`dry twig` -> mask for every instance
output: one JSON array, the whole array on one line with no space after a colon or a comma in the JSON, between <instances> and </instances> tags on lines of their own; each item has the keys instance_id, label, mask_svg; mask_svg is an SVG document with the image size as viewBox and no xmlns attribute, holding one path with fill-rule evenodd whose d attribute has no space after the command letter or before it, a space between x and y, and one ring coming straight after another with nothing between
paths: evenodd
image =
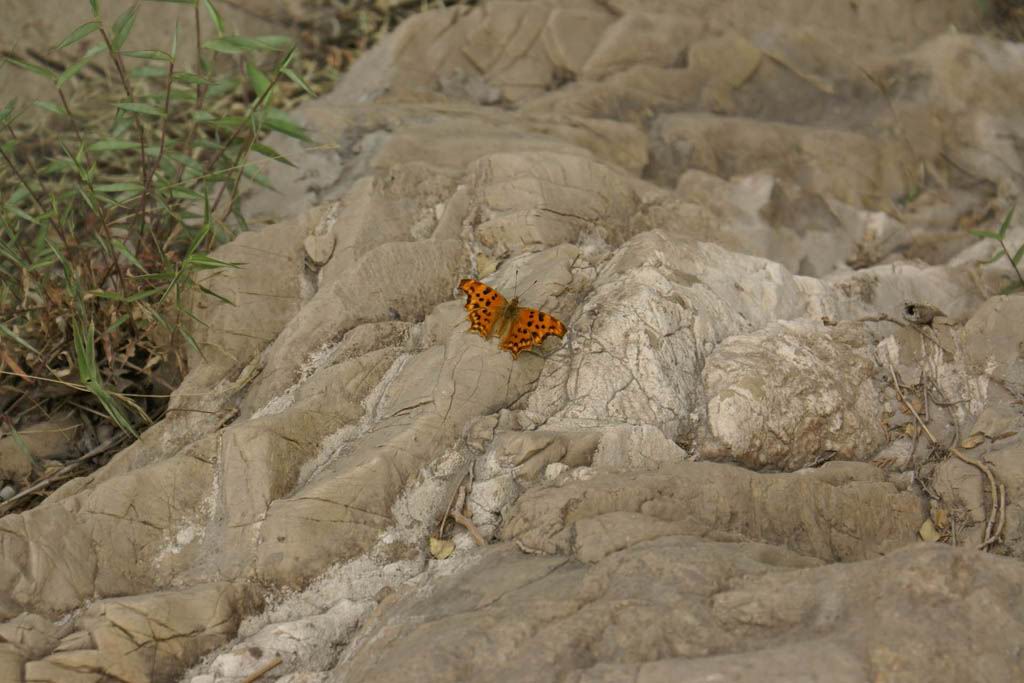
<instances>
[{"instance_id":1,"label":"dry twig","mask_svg":"<svg viewBox=\"0 0 1024 683\"><path fill-rule=\"evenodd\" d=\"M473 522L467 517L457 510L452 510L451 515L452 519L464 527L471 535L478 546L485 546L487 544Z\"/></svg>"},{"instance_id":2,"label":"dry twig","mask_svg":"<svg viewBox=\"0 0 1024 683\"><path fill-rule=\"evenodd\" d=\"M487 544L472 520L462 513L465 503L467 492L466 484L460 484L455 491L446 509L438 528L437 538L443 538L446 522L450 518L468 531L478 546L483 546ZM473 472L469 472L465 477L470 478Z\"/></svg>"},{"instance_id":3,"label":"dry twig","mask_svg":"<svg viewBox=\"0 0 1024 683\"><path fill-rule=\"evenodd\" d=\"M280 656L274 658L244 679L242 683L253 683L284 662Z\"/></svg>"},{"instance_id":4,"label":"dry twig","mask_svg":"<svg viewBox=\"0 0 1024 683\"><path fill-rule=\"evenodd\" d=\"M978 549L987 549L998 541L1002 533L1005 522L1005 486L997 481L991 468L987 463L969 458L956 447L950 447L949 451L958 459L967 464L980 470L986 477L988 481L991 501L991 507L988 517L984 540L979 544ZM898 397L903 404L914 417L932 444L940 446L938 442L918 413L907 399L902 390L895 369L890 360L889 368L894 388Z\"/></svg>"},{"instance_id":5,"label":"dry twig","mask_svg":"<svg viewBox=\"0 0 1024 683\"><path fill-rule=\"evenodd\" d=\"M15 507L16 502L30 495L56 481L86 461L112 448L115 444L126 440L126 436L122 433L105 441L51 474L42 478L29 487L19 492L8 500L0 504L0 515L4 514Z\"/></svg>"}]
</instances>

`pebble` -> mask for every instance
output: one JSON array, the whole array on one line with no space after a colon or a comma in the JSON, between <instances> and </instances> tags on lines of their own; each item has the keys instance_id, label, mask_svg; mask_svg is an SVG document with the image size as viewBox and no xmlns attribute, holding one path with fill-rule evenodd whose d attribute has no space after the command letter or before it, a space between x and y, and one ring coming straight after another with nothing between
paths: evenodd
<instances>
[{"instance_id":1,"label":"pebble","mask_svg":"<svg viewBox=\"0 0 1024 683\"><path fill-rule=\"evenodd\" d=\"M4 502L11 499L17 492L14 486L8 484L0 488L0 502Z\"/></svg>"}]
</instances>

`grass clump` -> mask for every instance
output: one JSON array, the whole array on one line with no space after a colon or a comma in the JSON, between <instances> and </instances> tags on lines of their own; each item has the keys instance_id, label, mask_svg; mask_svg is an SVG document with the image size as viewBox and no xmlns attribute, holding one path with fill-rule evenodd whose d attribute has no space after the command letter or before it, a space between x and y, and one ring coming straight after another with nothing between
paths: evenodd
<instances>
[{"instance_id":1,"label":"grass clump","mask_svg":"<svg viewBox=\"0 0 1024 683\"><path fill-rule=\"evenodd\" d=\"M0 432L30 452L18 430L58 415L64 432L68 411L78 423L72 461L38 461L30 480L13 482L22 490L5 502L2 493L8 483L0 471L0 515L38 502L61 481L94 469L164 411L167 396L186 368L178 352L190 343L185 295L200 288L195 276L203 270L240 266L211 259L208 252L246 226L238 190L242 178L266 184L260 170L269 161L288 162L259 140L272 129L303 140L303 132L282 113L315 91L327 90L351 63L406 17L436 7L476 4L469 0L304 0L301 14L286 21L299 46L281 36L248 37L227 35L213 0L150 0L191 6L191 25L175 30L161 50L124 50L138 15L138 4L108 24L97 2L89 1L92 17L44 56L33 50L0 52L0 68L19 68L47 79L54 87L54 99L23 104L0 101ZM214 34L202 35L200 17L210 17Z\"/></svg>"},{"instance_id":2,"label":"grass clump","mask_svg":"<svg viewBox=\"0 0 1024 683\"><path fill-rule=\"evenodd\" d=\"M1012 282L1002 290L1000 294L1009 294L1024 290L1024 276L1019 268L1024 257L1024 242L1011 254L1011 248L1006 241L1006 235L1015 210L1015 204L1009 210L997 231L971 230L972 234L981 239L991 240L999 245L994 253L985 263L992 263L1002 258L1007 259L1016 277L1016 282Z\"/></svg>"},{"instance_id":3,"label":"grass clump","mask_svg":"<svg viewBox=\"0 0 1024 683\"><path fill-rule=\"evenodd\" d=\"M181 365L171 362L174 349L194 343L187 330L190 315L183 298L194 289L218 296L195 282L201 271L239 266L212 258L208 252L245 226L239 192L243 179L265 184L261 163L288 161L260 141L269 130L305 140L304 132L278 108L278 86L287 82L309 92L306 82L290 67L297 51L291 38L228 36L213 0L176 1L193 6L192 27L182 30L176 25L161 49L125 50L140 8L138 3L108 24L96 0L90 0L92 17L54 47L57 53L85 40L92 45L61 71L8 56L1 67L20 69L51 81L55 99L26 103L0 102L0 405L4 431L14 434L19 424L71 409L88 421L111 422L126 440L160 413ZM81 103L69 85L87 66L106 75L100 91ZM200 27L201 11L207 14L217 34L204 38ZM179 57L187 49L191 60Z\"/></svg>"}]
</instances>

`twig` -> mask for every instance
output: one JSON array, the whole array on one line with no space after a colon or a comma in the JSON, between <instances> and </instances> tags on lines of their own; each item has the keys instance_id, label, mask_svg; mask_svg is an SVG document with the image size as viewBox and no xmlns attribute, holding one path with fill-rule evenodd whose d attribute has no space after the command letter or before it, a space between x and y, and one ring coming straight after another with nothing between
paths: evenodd
<instances>
[{"instance_id":1,"label":"twig","mask_svg":"<svg viewBox=\"0 0 1024 683\"><path fill-rule=\"evenodd\" d=\"M969 458L955 447L951 447L950 452L961 461L978 469L986 475L989 484L990 494L992 503L986 526L985 539L979 544L978 549L983 550L997 542L1002 529L1005 518L1005 487L997 482L991 468L986 463ZM920 416L907 399L901 389L894 367L890 360L889 368L895 390L900 400L914 417L933 445L939 445L937 440Z\"/></svg>"},{"instance_id":2,"label":"twig","mask_svg":"<svg viewBox=\"0 0 1024 683\"><path fill-rule=\"evenodd\" d=\"M457 510L452 510L451 517L454 521L466 528L478 546L485 546L487 543L482 536L472 521Z\"/></svg>"},{"instance_id":3,"label":"twig","mask_svg":"<svg viewBox=\"0 0 1024 683\"><path fill-rule=\"evenodd\" d=\"M995 531L992 536L995 538L999 538L1004 530L1006 511L1005 494L1005 486L1001 482L999 486L1000 498L1000 514L998 523Z\"/></svg>"},{"instance_id":4,"label":"twig","mask_svg":"<svg viewBox=\"0 0 1024 683\"><path fill-rule=\"evenodd\" d=\"M243 679L242 683L253 683L284 662L281 657L277 656L244 679Z\"/></svg>"},{"instance_id":5,"label":"twig","mask_svg":"<svg viewBox=\"0 0 1024 683\"><path fill-rule=\"evenodd\" d=\"M443 538L446 523L452 512L452 510L460 493L464 491L463 487L460 485L454 490L448 505L446 507L437 531L437 538Z\"/></svg>"},{"instance_id":6,"label":"twig","mask_svg":"<svg viewBox=\"0 0 1024 683\"><path fill-rule=\"evenodd\" d=\"M57 471L41 479L31 486L21 491L11 498L0 504L0 515L7 513L17 501L35 492L51 483L76 467L86 460L90 459L106 451L118 441L123 440L124 436L119 434L110 438L81 456L73 460Z\"/></svg>"}]
</instances>

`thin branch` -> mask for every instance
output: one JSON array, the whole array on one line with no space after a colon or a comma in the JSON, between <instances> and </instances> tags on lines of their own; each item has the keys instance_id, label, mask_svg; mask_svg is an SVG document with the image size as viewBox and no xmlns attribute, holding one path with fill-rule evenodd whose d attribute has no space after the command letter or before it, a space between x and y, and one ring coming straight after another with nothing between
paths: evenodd
<instances>
[{"instance_id":1,"label":"thin branch","mask_svg":"<svg viewBox=\"0 0 1024 683\"><path fill-rule=\"evenodd\" d=\"M267 663L245 678L241 683L253 683L278 666L283 663L282 657L276 656Z\"/></svg>"},{"instance_id":2,"label":"thin branch","mask_svg":"<svg viewBox=\"0 0 1024 683\"><path fill-rule=\"evenodd\" d=\"M987 478L992 502L986 526L985 539L979 544L978 549L986 549L997 542L1002 531L1002 523L996 524L999 518L1005 519L1005 487L997 482L990 466L983 462L974 460L966 456L958 449L954 447L949 449L954 456L963 462L980 470ZM890 360L888 365L894 388L900 400L913 416L928 438L933 445L940 445L918 413L907 399L902 390L894 368Z\"/></svg>"},{"instance_id":3,"label":"thin branch","mask_svg":"<svg viewBox=\"0 0 1024 683\"><path fill-rule=\"evenodd\" d=\"M486 542L473 522L457 510L452 510L450 514L451 518L465 528L466 528L478 546L486 546L488 542Z\"/></svg>"},{"instance_id":4,"label":"thin branch","mask_svg":"<svg viewBox=\"0 0 1024 683\"><path fill-rule=\"evenodd\" d=\"M127 437L123 433L119 433L75 459L57 471L41 479L31 486L21 491L11 498L0 504L0 515L4 514L13 508L16 502L45 487L84 462L108 450Z\"/></svg>"},{"instance_id":5,"label":"thin branch","mask_svg":"<svg viewBox=\"0 0 1024 683\"><path fill-rule=\"evenodd\" d=\"M62 227L53 215L45 209L40 199L19 171L11 158L7 154L0 146L0 154L20 182L25 188L42 214L49 217L49 221L57 233L65 247L70 250L70 244Z\"/></svg>"}]
</instances>

